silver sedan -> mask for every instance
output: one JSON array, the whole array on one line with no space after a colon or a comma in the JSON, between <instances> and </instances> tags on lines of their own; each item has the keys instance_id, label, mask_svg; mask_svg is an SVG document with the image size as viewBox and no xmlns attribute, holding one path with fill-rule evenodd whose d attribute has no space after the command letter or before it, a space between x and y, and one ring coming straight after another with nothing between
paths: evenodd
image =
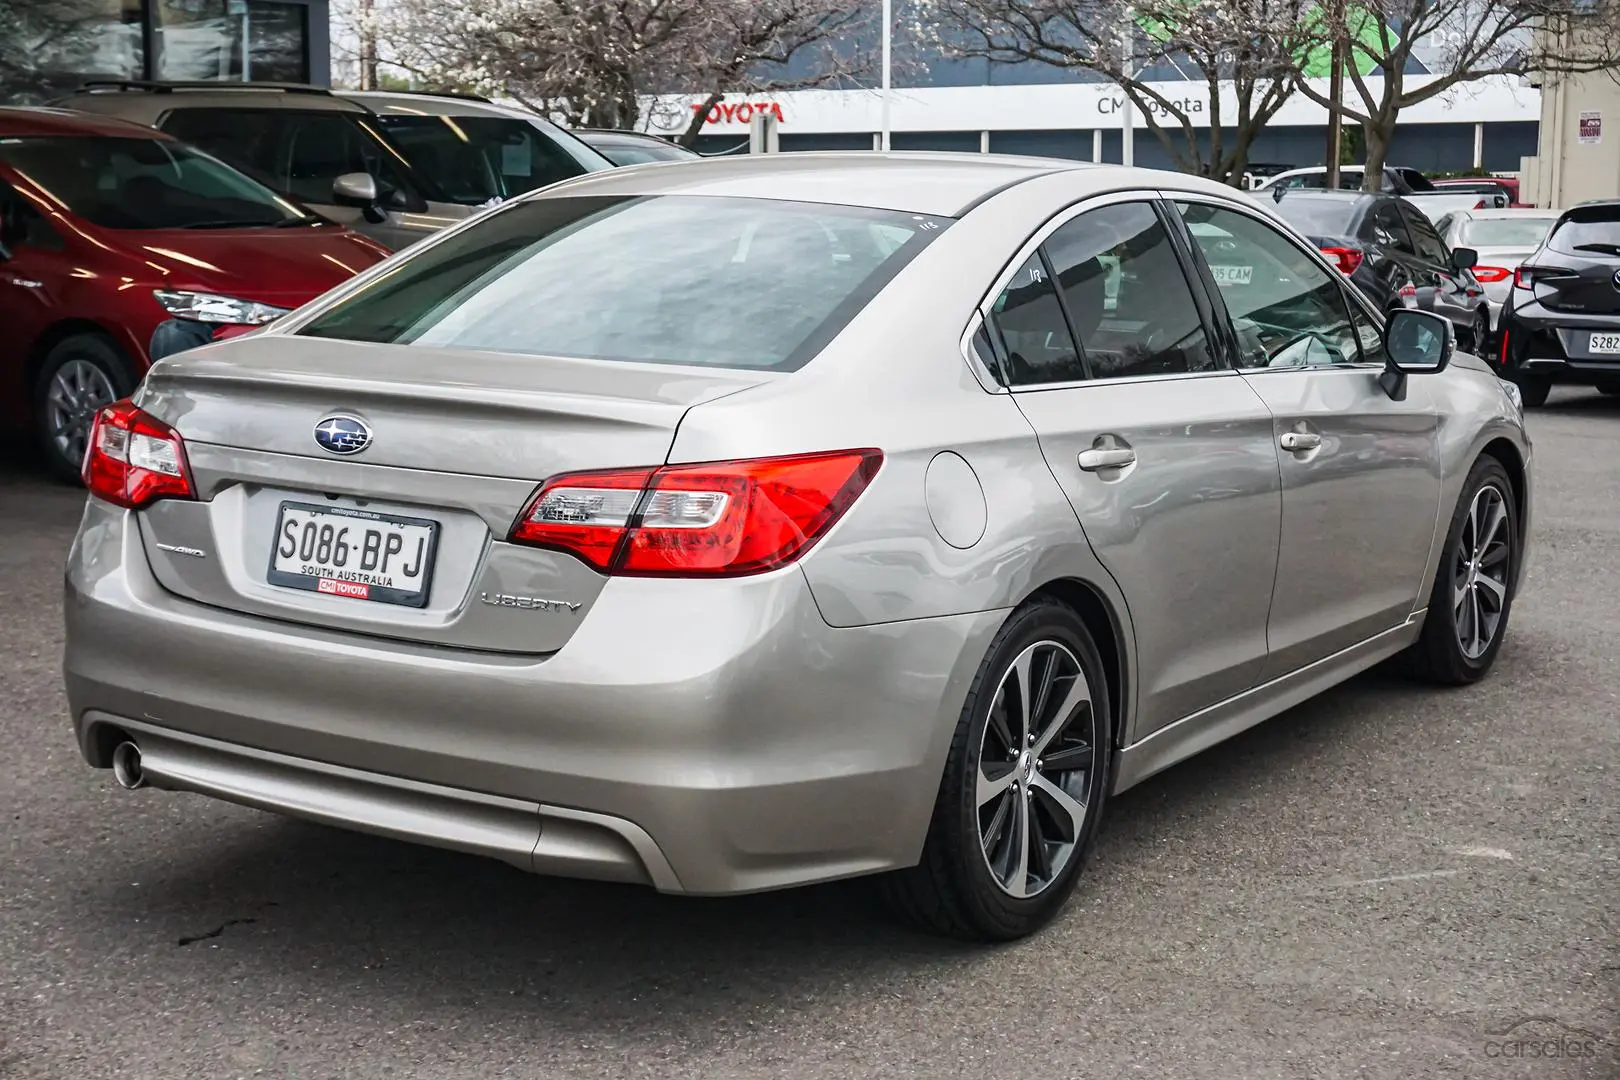
<instances>
[{"instance_id":1,"label":"silver sedan","mask_svg":"<svg viewBox=\"0 0 1620 1080\"><path fill-rule=\"evenodd\" d=\"M537 872L639 882L670 892L723 895L875 873L898 910L933 930L979 939L1014 939L1054 916L1074 888L1110 796L1387 658L1432 684L1466 684L1487 674L1503 640L1530 539L1531 449L1513 393L1432 314L1402 310L1386 323L1317 251L1253 199L1197 177L988 155L770 155L591 175L521 198L408 250L258 333L159 362L135 397L100 414L84 469L91 495L66 573L66 686L82 755L126 786L188 791L328 823L493 856Z\"/></svg>"}]
</instances>

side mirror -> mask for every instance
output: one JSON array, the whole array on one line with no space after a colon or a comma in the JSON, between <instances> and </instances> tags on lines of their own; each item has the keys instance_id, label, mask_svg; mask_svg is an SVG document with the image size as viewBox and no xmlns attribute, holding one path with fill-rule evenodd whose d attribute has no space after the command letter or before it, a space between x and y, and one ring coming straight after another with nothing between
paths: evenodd
<instances>
[{"instance_id":1,"label":"side mirror","mask_svg":"<svg viewBox=\"0 0 1620 1080\"><path fill-rule=\"evenodd\" d=\"M335 178L332 187L334 202L339 205L363 209L367 221L377 222L383 220L380 204L381 192L376 178L366 173L345 173Z\"/></svg>"},{"instance_id":2,"label":"side mirror","mask_svg":"<svg viewBox=\"0 0 1620 1080\"><path fill-rule=\"evenodd\" d=\"M1385 327L1383 344L1387 358L1386 370L1379 376L1380 384L1394 401L1405 400L1408 375L1437 374L1448 366L1456 347L1455 329L1449 320L1432 312L1402 308L1392 313Z\"/></svg>"},{"instance_id":3,"label":"side mirror","mask_svg":"<svg viewBox=\"0 0 1620 1080\"><path fill-rule=\"evenodd\" d=\"M1451 259L1452 267L1459 271L1470 270L1479 264L1479 256L1477 250L1467 247L1452 248Z\"/></svg>"}]
</instances>

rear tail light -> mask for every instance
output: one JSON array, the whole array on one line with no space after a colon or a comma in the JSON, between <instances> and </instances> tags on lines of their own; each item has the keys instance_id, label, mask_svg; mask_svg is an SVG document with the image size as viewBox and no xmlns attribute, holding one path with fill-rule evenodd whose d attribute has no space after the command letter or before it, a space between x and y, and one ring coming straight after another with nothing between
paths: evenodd
<instances>
[{"instance_id":1,"label":"rear tail light","mask_svg":"<svg viewBox=\"0 0 1620 1080\"><path fill-rule=\"evenodd\" d=\"M81 475L92 495L126 508L137 509L165 498L195 499L182 438L169 426L136 408L130 401L122 401L102 409L94 420Z\"/></svg>"},{"instance_id":2,"label":"rear tail light","mask_svg":"<svg viewBox=\"0 0 1620 1080\"><path fill-rule=\"evenodd\" d=\"M1489 200L1484 198L1480 198L1472 209L1478 210L1479 209L1485 209L1489 208Z\"/></svg>"},{"instance_id":3,"label":"rear tail light","mask_svg":"<svg viewBox=\"0 0 1620 1080\"><path fill-rule=\"evenodd\" d=\"M867 487L882 463L881 451L865 449L829 453L565 475L546 482L512 528L511 541L570 552L605 574L645 576L736 576L764 572L795 561L823 536Z\"/></svg>"},{"instance_id":4,"label":"rear tail light","mask_svg":"<svg viewBox=\"0 0 1620 1080\"><path fill-rule=\"evenodd\" d=\"M1364 258L1364 252L1358 249L1334 246L1321 248L1322 253L1335 261L1339 269L1346 275L1353 274L1361 264Z\"/></svg>"},{"instance_id":5,"label":"rear tail light","mask_svg":"<svg viewBox=\"0 0 1620 1080\"><path fill-rule=\"evenodd\" d=\"M1534 282L1534 267L1520 266L1514 271L1514 286L1519 289L1532 289Z\"/></svg>"},{"instance_id":6,"label":"rear tail light","mask_svg":"<svg viewBox=\"0 0 1620 1080\"><path fill-rule=\"evenodd\" d=\"M1492 266L1474 266L1473 271L1474 276L1480 283L1496 283L1506 279L1514 273L1507 268Z\"/></svg>"}]
</instances>

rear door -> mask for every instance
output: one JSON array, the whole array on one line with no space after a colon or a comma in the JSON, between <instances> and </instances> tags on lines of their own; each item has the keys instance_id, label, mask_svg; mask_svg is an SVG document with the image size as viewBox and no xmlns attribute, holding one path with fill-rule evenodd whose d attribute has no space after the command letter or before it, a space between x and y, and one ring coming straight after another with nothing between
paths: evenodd
<instances>
[{"instance_id":1,"label":"rear door","mask_svg":"<svg viewBox=\"0 0 1620 1080\"><path fill-rule=\"evenodd\" d=\"M1269 659L1263 678L1277 678L1401 624L1419 602L1423 573L1436 527L1440 495L1438 416L1421 379L1409 379L1406 400L1393 401L1377 382L1384 365L1379 330L1338 275L1268 222L1244 209L1188 197L1178 205L1202 260L1212 266L1236 261L1254 267L1246 279L1210 274L1207 287L1219 297L1240 344L1238 361L1244 379L1265 402L1274 418L1272 450L1282 477L1281 547L1268 625Z\"/></svg>"},{"instance_id":2,"label":"rear door","mask_svg":"<svg viewBox=\"0 0 1620 1080\"><path fill-rule=\"evenodd\" d=\"M1003 345L1015 400L1034 428L1047 462L1073 507L1084 535L1127 599L1138 639L1138 737L1255 686L1266 658L1265 630L1275 570L1281 505L1270 414L1250 387L1225 366L1153 192L1091 201L1031 239L987 314Z\"/></svg>"}]
</instances>

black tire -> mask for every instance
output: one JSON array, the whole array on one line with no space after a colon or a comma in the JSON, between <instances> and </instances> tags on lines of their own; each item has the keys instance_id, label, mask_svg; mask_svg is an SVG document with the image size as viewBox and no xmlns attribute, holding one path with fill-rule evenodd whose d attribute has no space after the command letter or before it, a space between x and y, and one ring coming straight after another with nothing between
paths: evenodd
<instances>
[{"instance_id":1,"label":"black tire","mask_svg":"<svg viewBox=\"0 0 1620 1080\"><path fill-rule=\"evenodd\" d=\"M129 395L137 384L131 363L112 341L94 333L74 335L57 343L46 356L32 388L34 428L45 465L62 482L79 483L83 440L88 435L88 423L100 407ZM84 386L84 392L72 401L66 401L59 395L70 383ZM73 438L62 424L64 415L71 416Z\"/></svg>"},{"instance_id":2,"label":"black tire","mask_svg":"<svg viewBox=\"0 0 1620 1080\"><path fill-rule=\"evenodd\" d=\"M1620 382L1604 382L1598 384L1596 387L1600 394L1611 396L1620 396Z\"/></svg>"},{"instance_id":3,"label":"black tire","mask_svg":"<svg viewBox=\"0 0 1620 1080\"><path fill-rule=\"evenodd\" d=\"M1400 656L1401 666L1411 676L1430 683L1453 686L1471 684L1488 673L1507 633L1520 557L1519 517L1509 476L1500 461L1487 455L1476 461L1467 478L1452 517L1431 592L1421 637ZM1460 619L1454 598L1460 582L1470 582L1467 566L1473 561L1463 547L1475 548L1480 531L1485 533L1484 567L1475 567L1474 579L1500 571L1502 592L1495 625L1483 651L1473 656L1463 643L1471 619L1481 616L1466 614ZM1493 561L1496 535L1486 521L1476 525L1469 520L1477 501L1487 489L1493 489L1506 513L1500 535L1506 546L1499 563ZM1482 600L1482 608L1488 608L1491 589L1469 586ZM1482 610L1487 625L1491 612Z\"/></svg>"},{"instance_id":4,"label":"black tire","mask_svg":"<svg viewBox=\"0 0 1620 1080\"><path fill-rule=\"evenodd\" d=\"M1513 380L1520 390L1524 405L1528 408L1540 407L1546 404L1552 385L1550 379L1540 376L1521 373L1514 376Z\"/></svg>"},{"instance_id":5,"label":"black tire","mask_svg":"<svg viewBox=\"0 0 1620 1080\"><path fill-rule=\"evenodd\" d=\"M879 879L884 899L900 917L930 932L977 941L1008 941L1029 935L1050 920L1062 907L1078 881L1098 828L1112 779L1114 741L1107 684L1101 657L1083 622L1070 608L1043 598L1016 610L997 634L971 686L954 735L920 864ZM1043 682L1033 665L1049 665L1041 670L1067 670L1071 660L1088 685L1090 705L1070 709L1068 727L1051 722L1064 708L1034 693L1037 721L1027 726L1062 731L1047 744L1046 757L1072 761L1089 754L1087 768L1064 766L1052 771L1048 762L1032 760L1038 744L1018 756L996 754L995 767L1004 790L981 805L977 797L982 759L989 748L1007 745L997 735L1018 724L1016 708L1006 705L991 718L1001 684L1027 650L1033 653L1031 683ZM1055 781L1077 806L1084 795L1082 824L1067 837L1061 823L1074 821L1049 794ZM1032 895L1015 897L991 869L990 847L1010 854L1004 873ZM1028 871L1011 861L1019 836L1027 838ZM1066 696L1075 684L1060 678L1056 684ZM1006 843L984 840L988 812L988 832ZM1022 820L1034 823L1023 834L1016 831ZM994 821L1006 821L1006 832L996 833Z\"/></svg>"}]
</instances>

